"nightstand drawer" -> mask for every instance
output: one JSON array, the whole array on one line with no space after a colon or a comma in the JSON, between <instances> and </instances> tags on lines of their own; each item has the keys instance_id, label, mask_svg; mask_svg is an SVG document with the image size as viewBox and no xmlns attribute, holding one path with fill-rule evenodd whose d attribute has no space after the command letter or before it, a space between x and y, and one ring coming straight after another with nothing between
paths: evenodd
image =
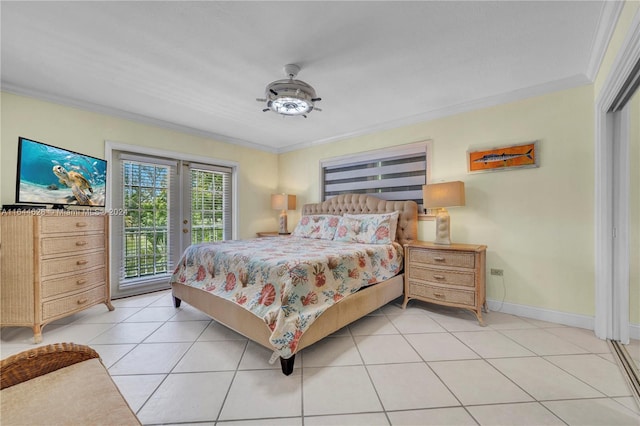
<instances>
[{"instance_id":1,"label":"nightstand drawer","mask_svg":"<svg viewBox=\"0 0 640 426\"><path fill-rule=\"evenodd\" d=\"M414 279L447 285L464 286L475 288L475 276L474 272L462 272L444 269L424 268L413 265L407 272L410 279Z\"/></svg>"},{"instance_id":2,"label":"nightstand drawer","mask_svg":"<svg viewBox=\"0 0 640 426\"><path fill-rule=\"evenodd\" d=\"M437 302L446 302L474 306L475 304L475 291L467 291L435 286L409 280L409 290L411 295L420 297L426 299L431 299Z\"/></svg>"},{"instance_id":3,"label":"nightstand drawer","mask_svg":"<svg viewBox=\"0 0 640 426\"><path fill-rule=\"evenodd\" d=\"M435 265L442 265L475 269L475 256L473 252L461 252L431 249L423 249L409 248L409 261Z\"/></svg>"}]
</instances>

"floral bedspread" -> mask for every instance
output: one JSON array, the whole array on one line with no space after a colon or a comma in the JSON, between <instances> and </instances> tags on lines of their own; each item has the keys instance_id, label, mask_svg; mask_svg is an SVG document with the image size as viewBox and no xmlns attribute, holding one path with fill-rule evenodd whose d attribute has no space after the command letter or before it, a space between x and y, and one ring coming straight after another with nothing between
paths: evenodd
<instances>
[{"instance_id":1,"label":"floral bedspread","mask_svg":"<svg viewBox=\"0 0 640 426\"><path fill-rule=\"evenodd\" d=\"M325 310L362 287L389 279L400 272L403 260L402 247L396 243L389 245L350 243L325 240L291 237L285 238L273 237L200 244L188 247L172 276L171 281L199 288L218 296L236 303L263 319L272 332L270 340L276 352L283 358L288 358L295 353L300 337Z\"/></svg>"}]
</instances>

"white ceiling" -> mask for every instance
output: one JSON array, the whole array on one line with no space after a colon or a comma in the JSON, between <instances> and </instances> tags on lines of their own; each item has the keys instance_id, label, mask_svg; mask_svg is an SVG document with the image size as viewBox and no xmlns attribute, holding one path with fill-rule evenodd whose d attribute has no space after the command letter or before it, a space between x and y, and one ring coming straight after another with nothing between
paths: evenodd
<instances>
[{"instance_id":1,"label":"white ceiling","mask_svg":"<svg viewBox=\"0 0 640 426\"><path fill-rule=\"evenodd\" d=\"M143 121L274 152L280 152L421 121L445 115L588 83L594 79L617 15L611 2L590 1L472 2L308 2L218 2L13 2L1 1L1 83L4 90ZM283 65L294 62L303 68L297 78L312 85L322 100L308 118L279 116L272 112L262 112L264 105L256 102L269 82L284 78Z\"/></svg>"}]
</instances>

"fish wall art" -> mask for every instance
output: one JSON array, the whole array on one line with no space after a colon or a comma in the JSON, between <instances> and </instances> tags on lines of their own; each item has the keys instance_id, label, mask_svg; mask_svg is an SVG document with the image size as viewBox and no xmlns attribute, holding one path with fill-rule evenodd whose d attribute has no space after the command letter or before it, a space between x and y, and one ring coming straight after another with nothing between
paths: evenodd
<instances>
[{"instance_id":1,"label":"fish wall art","mask_svg":"<svg viewBox=\"0 0 640 426\"><path fill-rule=\"evenodd\" d=\"M470 150L467 152L468 172L472 173L476 172L506 170L517 168L523 168L538 167L538 141L528 142L527 143L480 150Z\"/></svg>"}]
</instances>

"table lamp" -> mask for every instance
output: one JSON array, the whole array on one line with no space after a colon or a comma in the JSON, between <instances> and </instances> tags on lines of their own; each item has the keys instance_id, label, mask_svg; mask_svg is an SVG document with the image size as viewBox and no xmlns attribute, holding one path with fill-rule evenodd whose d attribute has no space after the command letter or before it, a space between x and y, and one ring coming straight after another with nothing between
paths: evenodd
<instances>
[{"instance_id":1,"label":"table lamp","mask_svg":"<svg viewBox=\"0 0 640 426\"><path fill-rule=\"evenodd\" d=\"M465 206L465 199L464 182L460 181L433 184L423 185L423 202L425 208L438 209L436 217L436 244L451 245L450 234L450 217L445 207Z\"/></svg>"},{"instance_id":2,"label":"table lamp","mask_svg":"<svg viewBox=\"0 0 640 426\"><path fill-rule=\"evenodd\" d=\"M281 210L279 218L279 234L288 234L287 217L286 210L292 210L296 209L296 196L283 193L281 194L271 194L271 201L272 209Z\"/></svg>"}]
</instances>

